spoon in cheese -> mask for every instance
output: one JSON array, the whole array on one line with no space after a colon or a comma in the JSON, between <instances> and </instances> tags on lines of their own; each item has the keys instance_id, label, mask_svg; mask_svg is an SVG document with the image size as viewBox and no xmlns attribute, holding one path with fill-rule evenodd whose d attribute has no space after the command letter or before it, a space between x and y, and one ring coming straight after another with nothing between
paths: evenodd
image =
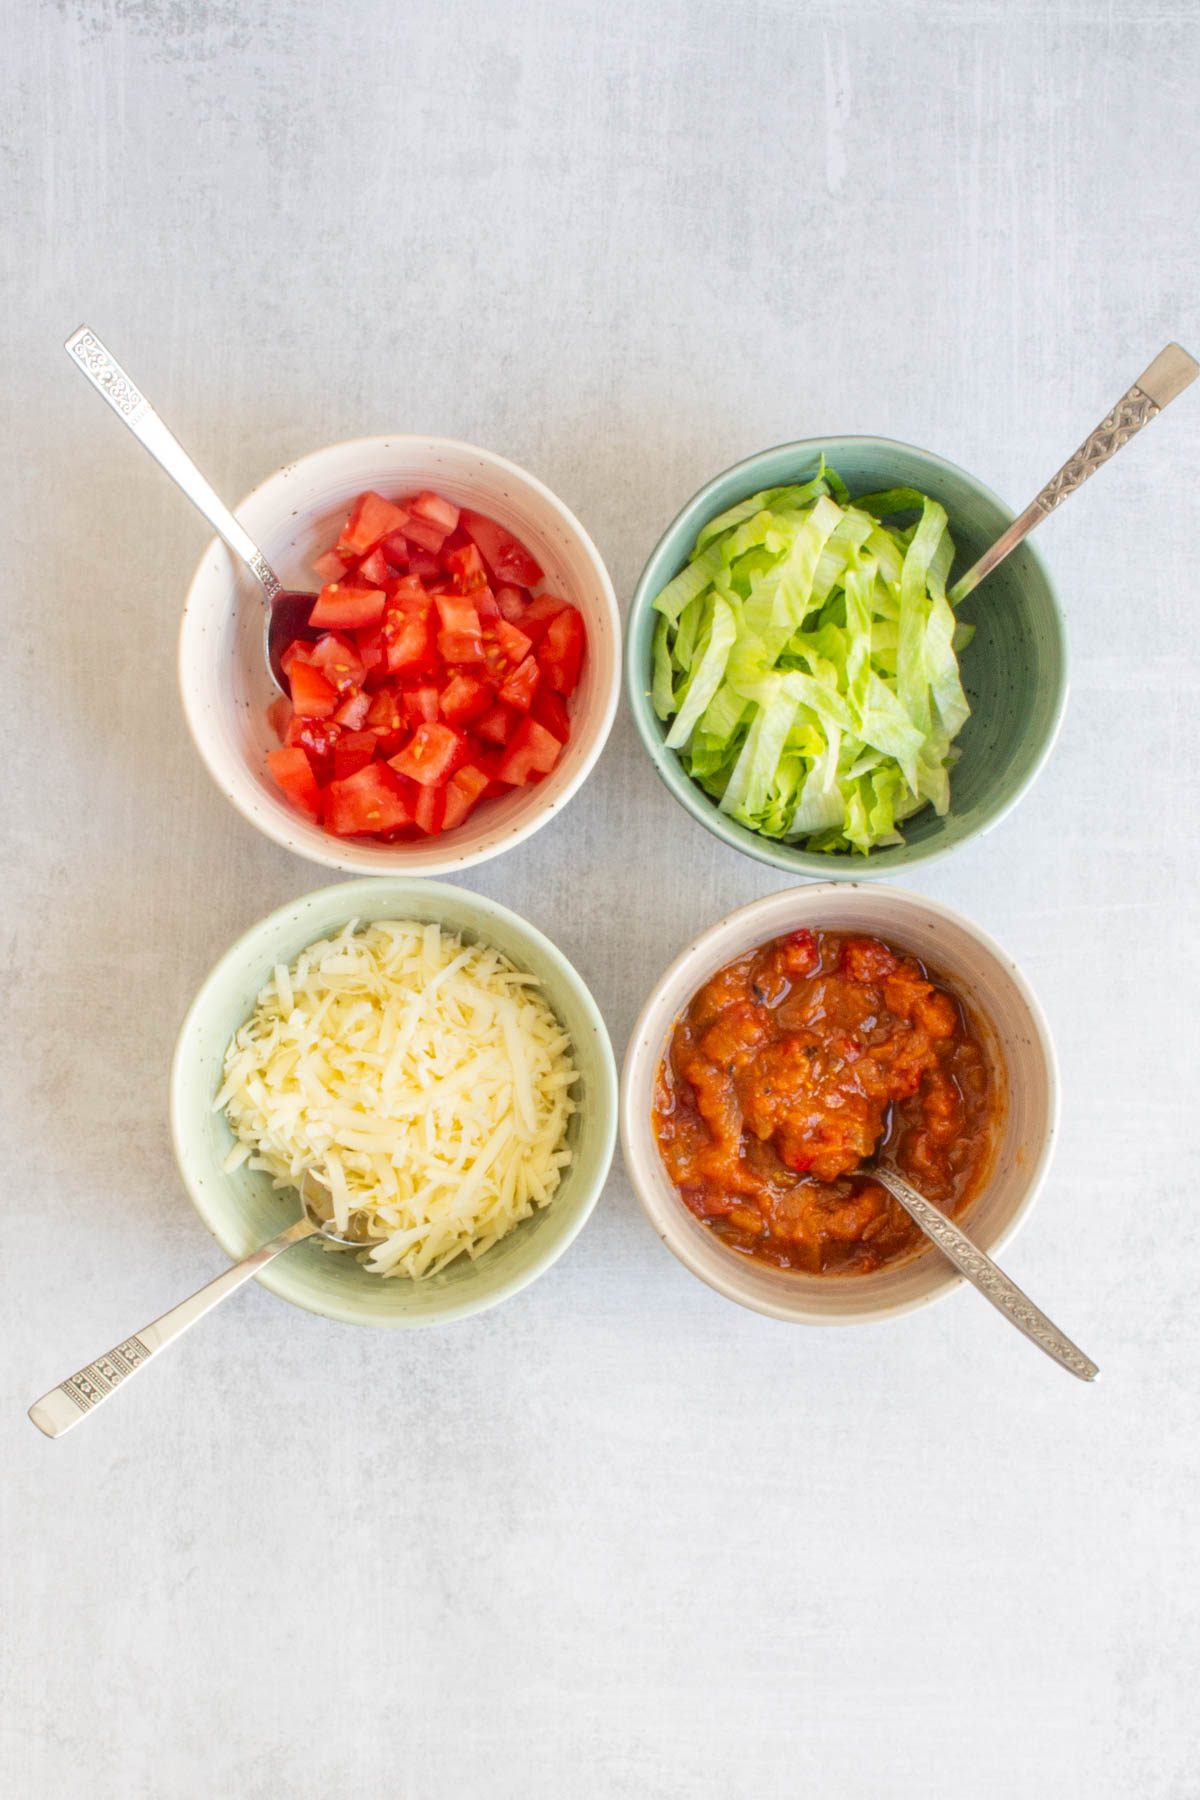
<instances>
[{"instance_id":1,"label":"spoon in cheese","mask_svg":"<svg viewBox=\"0 0 1200 1800\"><path fill-rule=\"evenodd\" d=\"M29 1418L47 1437L59 1438L109 1398L129 1378L276 1257L306 1239L318 1234L338 1246L362 1250L363 1243L335 1234L321 1212L326 1198L306 1174L298 1191L305 1210L298 1220L176 1306L71 1376L42 1397L29 1409Z\"/></svg>"},{"instance_id":2,"label":"spoon in cheese","mask_svg":"<svg viewBox=\"0 0 1200 1800\"><path fill-rule=\"evenodd\" d=\"M64 346L89 380L139 441L188 497L230 549L237 555L260 585L268 606L264 632L264 652L274 679L286 695L291 692L281 655L296 638L316 639L322 634L308 622L318 594L286 589L257 545L230 509L223 502L122 367L88 327L82 326L67 340Z\"/></svg>"}]
</instances>

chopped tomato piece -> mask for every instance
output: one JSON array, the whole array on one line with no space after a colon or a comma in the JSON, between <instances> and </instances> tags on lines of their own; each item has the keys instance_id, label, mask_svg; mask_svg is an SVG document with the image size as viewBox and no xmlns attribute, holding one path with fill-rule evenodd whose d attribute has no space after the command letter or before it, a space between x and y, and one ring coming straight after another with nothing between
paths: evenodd
<instances>
[{"instance_id":1,"label":"chopped tomato piece","mask_svg":"<svg viewBox=\"0 0 1200 1800\"><path fill-rule=\"evenodd\" d=\"M290 672L292 664L297 658L305 662L311 662L310 650L312 645L306 640L297 638L285 646L280 656L280 664L284 674L290 678Z\"/></svg>"},{"instance_id":2,"label":"chopped tomato piece","mask_svg":"<svg viewBox=\"0 0 1200 1800\"><path fill-rule=\"evenodd\" d=\"M500 614L511 623L520 628L523 616L529 600L529 596L524 589L508 585L499 585L494 592Z\"/></svg>"},{"instance_id":3,"label":"chopped tomato piece","mask_svg":"<svg viewBox=\"0 0 1200 1800\"><path fill-rule=\"evenodd\" d=\"M443 824L444 829L451 830L463 822L486 792L490 784L489 776L478 767L468 764L459 769L453 776L443 792L445 798Z\"/></svg>"},{"instance_id":4,"label":"chopped tomato piece","mask_svg":"<svg viewBox=\"0 0 1200 1800\"><path fill-rule=\"evenodd\" d=\"M464 509L459 513L462 526L478 547L497 582L532 588L542 579L542 570L530 553L519 541L495 521L480 514Z\"/></svg>"},{"instance_id":5,"label":"chopped tomato piece","mask_svg":"<svg viewBox=\"0 0 1200 1800\"><path fill-rule=\"evenodd\" d=\"M343 634L327 633L309 648L307 660L324 674L327 679L343 693L349 688L358 685L366 671L366 666L362 659L355 641Z\"/></svg>"},{"instance_id":6,"label":"chopped tomato piece","mask_svg":"<svg viewBox=\"0 0 1200 1800\"><path fill-rule=\"evenodd\" d=\"M456 768L466 759L466 742L463 734L440 722L421 724L414 733L412 739L399 754L389 759L389 765L402 775L423 785L443 785Z\"/></svg>"},{"instance_id":7,"label":"chopped tomato piece","mask_svg":"<svg viewBox=\"0 0 1200 1800\"><path fill-rule=\"evenodd\" d=\"M285 695L280 694L269 704L267 715L269 725L277 737L282 741L292 715L291 700Z\"/></svg>"},{"instance_id":8,"label":"chopped tomato piece","mask_svg":"<svg viewBox=\"0 0 1200 1800\"><path fill-rule=\"evenodd\" d=\"M392 571L381 545L377 545L373 551L359 563L356 573L360 582L375 587L382 588L392 578Z\"/></svg>"},{"instance_id":9,"label":"chopped tomato piece","mask_svg":"<svg viewBox=\"0 0 1200 1800\"><path fill-rule=\"evenodd\" d=\"M339 835L359 835L387 832L412 823L413 813L404 792L392 778L384 765L373 761L347 777L331 781L324 791L324 817L327 828Z\"/></svg>"},{"instance_id":10,"label":"chopped tomato piece","mask_svg":"<svg viewBox=\"0 0 1200 1800\"><path fill-rule=\"evenodd\" d=\"M323 583L338 582L346 572L348 565L331 549L315 559L312 565L314 571L320 578Z\"/></svg>"},{"instance_id":11,"label":"chopped tomato piece","mask_svg":"<svg viewBox=\"0 0 1200 1800\"><path fill-rule=\"evenodd\" d=\"M549 773L553 769L563 746L537 721L527 716L520 724L509 745L497 772L497 780L511 786L522 785L533 777Z\"/></svg>"},{"instance_id":12,"label":"chopped tomato piece","mask_svg":"<svg viewBox=\"0 0 1200 1800\"><path fill-rule=\"evenodd\" d=\"M376 733L383 753L389 755L399 748L408 735L409 726L401 697L393 687L386 686L376 691L366 718L366 725Z\"/></svg>"},{"instance_id":13,"label":"chopped tomato piece","mask_svg":"<svg viewBox=\"0 0 1200 1800\"><path fill-rule=\"evenodd\" d=\"M436 524L423 518L410 517L404 531L409 544L436 556L441 552L447 534Z\"/></svg>"},{"instance_id":14,"label":"chopped tomato piece","mask_svg":"<svg viewBox=\"0 0 1200 1800\"><path fill-rule=\"evenodd\" d=\"M488 710L492 702L492 690L487 684L465 673L456 672L442 690L440 698L440 715L451 725L461 727L472 723Z\"/></svg>"},{"instance_id":15,"label":"chopped tomato piece","mask_svg":"<svg viewBox=\"0 0 1200 1800\"><path fill-rule=\"evenodd\" d=\"M878 983L894 972L899 966L898 959L889 948L877 940L863 937L847 937L842 948L841 969L855 982Z\"/></svg>"},{"instance_id":16,"label":"chopped tomato piece","mask_svg":"<svg viewBox=\"0 0 1200 1800\"><path fill-rule=\"evenodd\" d=\"M286 731L284 742L287 748L300 748L305 751L319 783L326 781L331 773L333 753L337 741L341 734L340 728L330 720L306 718L293 714Z\"/></svg>"},{"instance_id":17,"label":"chopped tomato piece","mask_svg":"<svg viewBox=\"0 0 1200 1800\"><path fill-rule=\"evenodd\" d=\"M487 572L478 548L472 541L446 552L443 558L443 565L461 592L466 593L489 586Z\"/></svg>"},{"instance_id":18,"label":"chopped tomato piece","mask_svg":"<svg viewBox=\"0 0 1200 1800\"><path fill-rule=\"evenodd\" d=\"M389 673L433 673L437 666L437 648L433 608L429 598L422 589L418 597L394 597L385 616L383 634Z\"/></svg>"},{"instance_id":19,"label":"chopped tomato piece","mask_svg":"<svg viewBox=\"0 0 1200 1800\"><path fill-rule=\"evenodd\" d=\"M499 609L494 596L490 587L486 585L481 588L471 591L471 597L475 605L481 621L485 623L500 618Z\"/></svg>"},{"instance_id":20,"label":"chopped tomato piece","mask_svg":"<svg viewBox=\"0 0 1200 1800\"><path fill-rule=\"evenodd\" d=\"M408 551L407 540L402 530L388 534L381 542L380 548L388 564L394 569L405 570L408 565Z\"/></svg>"},{"instance_id":21,"label":"chopped tomato piece","mask_svg":"<svg viewBox=\"0 0 1200 1800\"><path fill-rule=\"evenodd\" d=\"M568 605L549 622L538 651L538 660L544 677L557 692L569 696L577 686L583 657L585 640L583 622L577 609Z\"/></svg>"},{"instance_id":22,"label":"chopped tomato piece","mask_svg":"<svg viewBox=\"0 0 1200 1800\"><path fill-rule=\"evenodd\" d=\"M550 624L565 608L567 603L553 595L543 594L531 599L526 606L519 626L535 644L540 644Z\"/></svg>"},{"instance_id":23,"label":"chopped tomato piece","mask_svg":"<svg viewBox=\"0 0 1200 1800\"><path fill-rule=\"evenodd\" d=\"M299 716L311 718L325 718L332 714L338 704L338 692L322 672L307 662L297 658L292 661L289 677L294 712Z\"/></svg>"},{"instance_id":24,"label":"chopped tomato piece","mask_svg":"<svg viewBox=\"0 0 1200 1800\"><path fill-rule=\"evenodd\" d=\"M537 688L529 714L548 730L563 745L568 741L570 728L565 700L544 680Z\"/></svg>"},{"instance_id":25,"label":"chopped tomato piece","mask_svg":"<svg viewBox=\"0 0 1200 1800\"><path fill-rule=\"evenodd\" d=\"M429 682L406 686L402 690L402 708L406 721L414 728L423 723L436 721L439 716L439 693L435 683Z\"/></svg>"},{"instance_id":26,"label":"chopped tomato piece","mask_svg":"<svg viewBox=\"0 0 1200 1800\"><path fill-rule=\"evenodd\" d=\"M452 594L436 594L435 599L441 629L437 633L437 649L448 664L483 662L484 656L479 616L469 597Z\"/></svg>"},{"instance_id":27,"label":"chopped tomato piece","mask_svg":"<svg viewBox=\"0 0 1200 1800\"><path fill-rule=\"evenodd\" d=\"M383 640L382 627L368 627L359 630L354 634L360 657L367 673L377 668L386 668L386 647Z\"/></svg>"},{"instance_id":28,"label":"chopped tomato piece","mask_svg":"<svg viewBox=\"0 0 1200 1800\"><path fill-rule=\"evenodd\" d=\"M422 580L435 580L440 573L440 559L438 555L427 550L418 545L409 544L409 572Z\"/></svg>"},{"instance_id":29,"label":"chopped tomato piece","mask_svg":"<svg viewBox=\"0 0 1200 1800\"><path fill-rule=\"evenodd\" d=\"M347 695L332 715L332 721L352 732L360 730L365 722L371 703L371 696L360 689L353 689Z\"/></svg>"},{"instance_id":30,"label":"chopped tomato piece","mask_svg":"<svg viewBox=\"0 0 1200 1800\"><path fill-rule=\"evenodd\" d=\"M267 753L267 763L276 782L289 798L315 819L321 814L321 795L312 766L304 750L298 747L282 748Z\"/></svg>"},{"instance_id":31,"label":"chopped tomato piece","mask_svg":"<svg viewBox=\"0 0 1200 1800\"><path fill-rule=\"evenodd\" d=\"M520 665L528 655L532 647L529 637L503 618L499 618L483 627L483 647L489 675L497 682L504 680L508 673Z\"/></svg>"},{"instance_id":32,"label":"chopped tomato piece","mask_svg":"<svg viewBox=\"0 0 1200 1800\"><path fill-rule=\"evenodd\" d=\"M352 630L377 624L383 616L387 595L380 589L351 586L343 583L332 583L322 589L312 610L311 624L324 629Z\"/></svg>"},{"instance_id":33,"label":"chopped tomato piece","mask_svg":"<svg viewBox=\"0 0 1200 1800\"><path fill-rule=\"evenodd\" d=\"M418 788L414 808L414 816L416 825L428 835L437 835L443 828L445 815L447 789L443 787L423 786Z\"/></svg>"},{"instance_id":34,"label":"chopped tomato piece","mask_svg":"<svg viewBox=\"0 0 1200 1800\"><path fill-rule=\"evenodd\" d=\"M357 556L367 552L386 535L404 528L408 520L404 511L373 491L366 491L356 499L338 541L337 552Z\"/></svg>"},{"instance_id":35,"label":"chopped tomato piece","mask_svg":"<svg viewBox=\"0 0 1200 1800\"><path fill-rule=\"evenodd\" d=\"M335 778L341 780L355 773L374 759L378 741L374 733L369 731L348 731L341 736L334 747L333 764Z\"/></svg>"},{"instance_id":36,"label":"chopped tomato piece","mask_svg":"<svg viewBox=\"0 0 1200 1800\"><path fill-rule=\"evenodd\" d=\"M518 711L528 712L541 676L539 665L534 656L530 655L507 678L499 689L498 698L502 703L515 707Z\"/></svg>"},{"instance_id":37,"label":"chopped tomato piece","mask_svg":"<svg viewBox=\"0 0 1200 1800\"><path fill-rule=\"evenodd\" d=\"M515 732L520 716L512 709L496 702L475 722L474 733L476 737L501 746L507 745Z\"/></svg>"},{"instance_id":38,"label":"chopped tomato piece","mask_svg":"<svg viewBox=\"0 0 1200 1800\"><path fill-rule=\"evenodd\" d=\"M460 512L455 505L431 490L424 490L408 503L407 509L412 520L421 520L439 529L443 539L454 531L459 522Z\"/></svg>"}]
</instances>

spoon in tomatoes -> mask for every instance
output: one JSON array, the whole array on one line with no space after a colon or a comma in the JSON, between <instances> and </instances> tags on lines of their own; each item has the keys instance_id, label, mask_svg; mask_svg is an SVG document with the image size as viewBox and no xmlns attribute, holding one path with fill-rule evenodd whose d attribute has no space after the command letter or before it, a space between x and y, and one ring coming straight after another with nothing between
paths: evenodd
<instances>
[{"instance_id":1,"label":"spoon in tomatoes","mask_svg":"<svg viewBox=\"0 0 1200 1800\"><path fill-rule=\"evenodd\" d=\"M118 362L90 329L83 325L65 343L66 350L119 417L192 502L260 584L266 600L265 652L273 677L284 693L290 694L290 683L280 660L284 651L298 638L316 639L322 634L308 623L317 594L286 589L253 539L216 493Z\"/></svg>"},{"instance_id":2,"label":"spoon in tomatoes","mask_svg":"<svg viewBox=\"0 0 1200 1800\"><path fill-rule=\"evenodd\" d=\"M1082 1380L1094 1381L1100 1370L947 1215L890 1166L873 1161L863 1166L866 1172L879 1182L967 1280L1025 1335L1055 1361Z\"/></svg>"}]
</instances>

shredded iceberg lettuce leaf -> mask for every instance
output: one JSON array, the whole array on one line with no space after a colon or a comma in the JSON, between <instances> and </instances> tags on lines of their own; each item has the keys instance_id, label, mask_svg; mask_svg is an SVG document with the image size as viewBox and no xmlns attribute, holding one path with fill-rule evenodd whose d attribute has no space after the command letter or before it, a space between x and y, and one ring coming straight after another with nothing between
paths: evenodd
<instances>
[{"instance_id":1,"label":"shredded iceberg lettuce leaf","mask_svg":"<svg viewBox=\"0 0 1200 1800\"><path fill-rule=\"evenodd\" d=\"M685 567L659 592L652 660L651 703L686 771L731 817L752 830L818 851L869 853L874 847L903 842L900 824L928 804L946 813L955 740L969 714L955 653L969 644L973 628L957 623L945 588L955 551L944 508L910 487L850 499L845 483L823 461L812 481L758 492L704 525Z\"/></svg>"}]
</instances>

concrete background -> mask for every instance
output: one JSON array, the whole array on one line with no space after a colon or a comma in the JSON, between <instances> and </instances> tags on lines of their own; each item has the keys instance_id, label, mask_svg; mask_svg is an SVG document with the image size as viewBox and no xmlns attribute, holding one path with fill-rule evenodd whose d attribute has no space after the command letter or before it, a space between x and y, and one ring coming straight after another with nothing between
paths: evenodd
<instances>
[{"instance_id":1,"label":"concrete background","mask_svg":"<svg viewBox=\"0 0 1200 1800\"><path fill-rule=\"evenodd\" d=\"M34 1396L218 1271L217 1250L185 1201L168 1146L164 1082L176 1026L210 963L255 918L329 877L258 839L212 787L186 736L173 679L177 613L207 529L67 364L60 341L85 319L119 354L228 497L315 445L375 431L430 430L491 445L548 480L596 536L624 602L663 523L712 472L771 442L819 432L882 432L940 450L1022 506L1169 337L1198 349L1196 187L1200 22L1193 0L796 4L383 1L8 0L0 74L6 655L3 952L3 1527L0 1787L15 1800L632 1797L1178 1800L1196 1794L1198 1211L1186 1161L1197 1123L1197 389L1183 399L1040 534L1070 620L1074 695L1047 773L1008 823L914 884L965 910L1010 948L1045 1001L1062 1058L1066 1108L1054 1175L1008 1266L1104 1367L1094 1391L1062 1376L968 1292L894 1327L846 1334L794 1331L728 1306L658 1245L618 1167L587 1231L549 1278L479 1322L409 1338L339 1328L249 1289L77 1434L51 1445L22 1416ZM619 1053L648 986L694 930L782 881L708 839L656 783L624 715L586 792L530 845L466 877L546 928L592 983Z\"/></svg>"}]
</instances>

